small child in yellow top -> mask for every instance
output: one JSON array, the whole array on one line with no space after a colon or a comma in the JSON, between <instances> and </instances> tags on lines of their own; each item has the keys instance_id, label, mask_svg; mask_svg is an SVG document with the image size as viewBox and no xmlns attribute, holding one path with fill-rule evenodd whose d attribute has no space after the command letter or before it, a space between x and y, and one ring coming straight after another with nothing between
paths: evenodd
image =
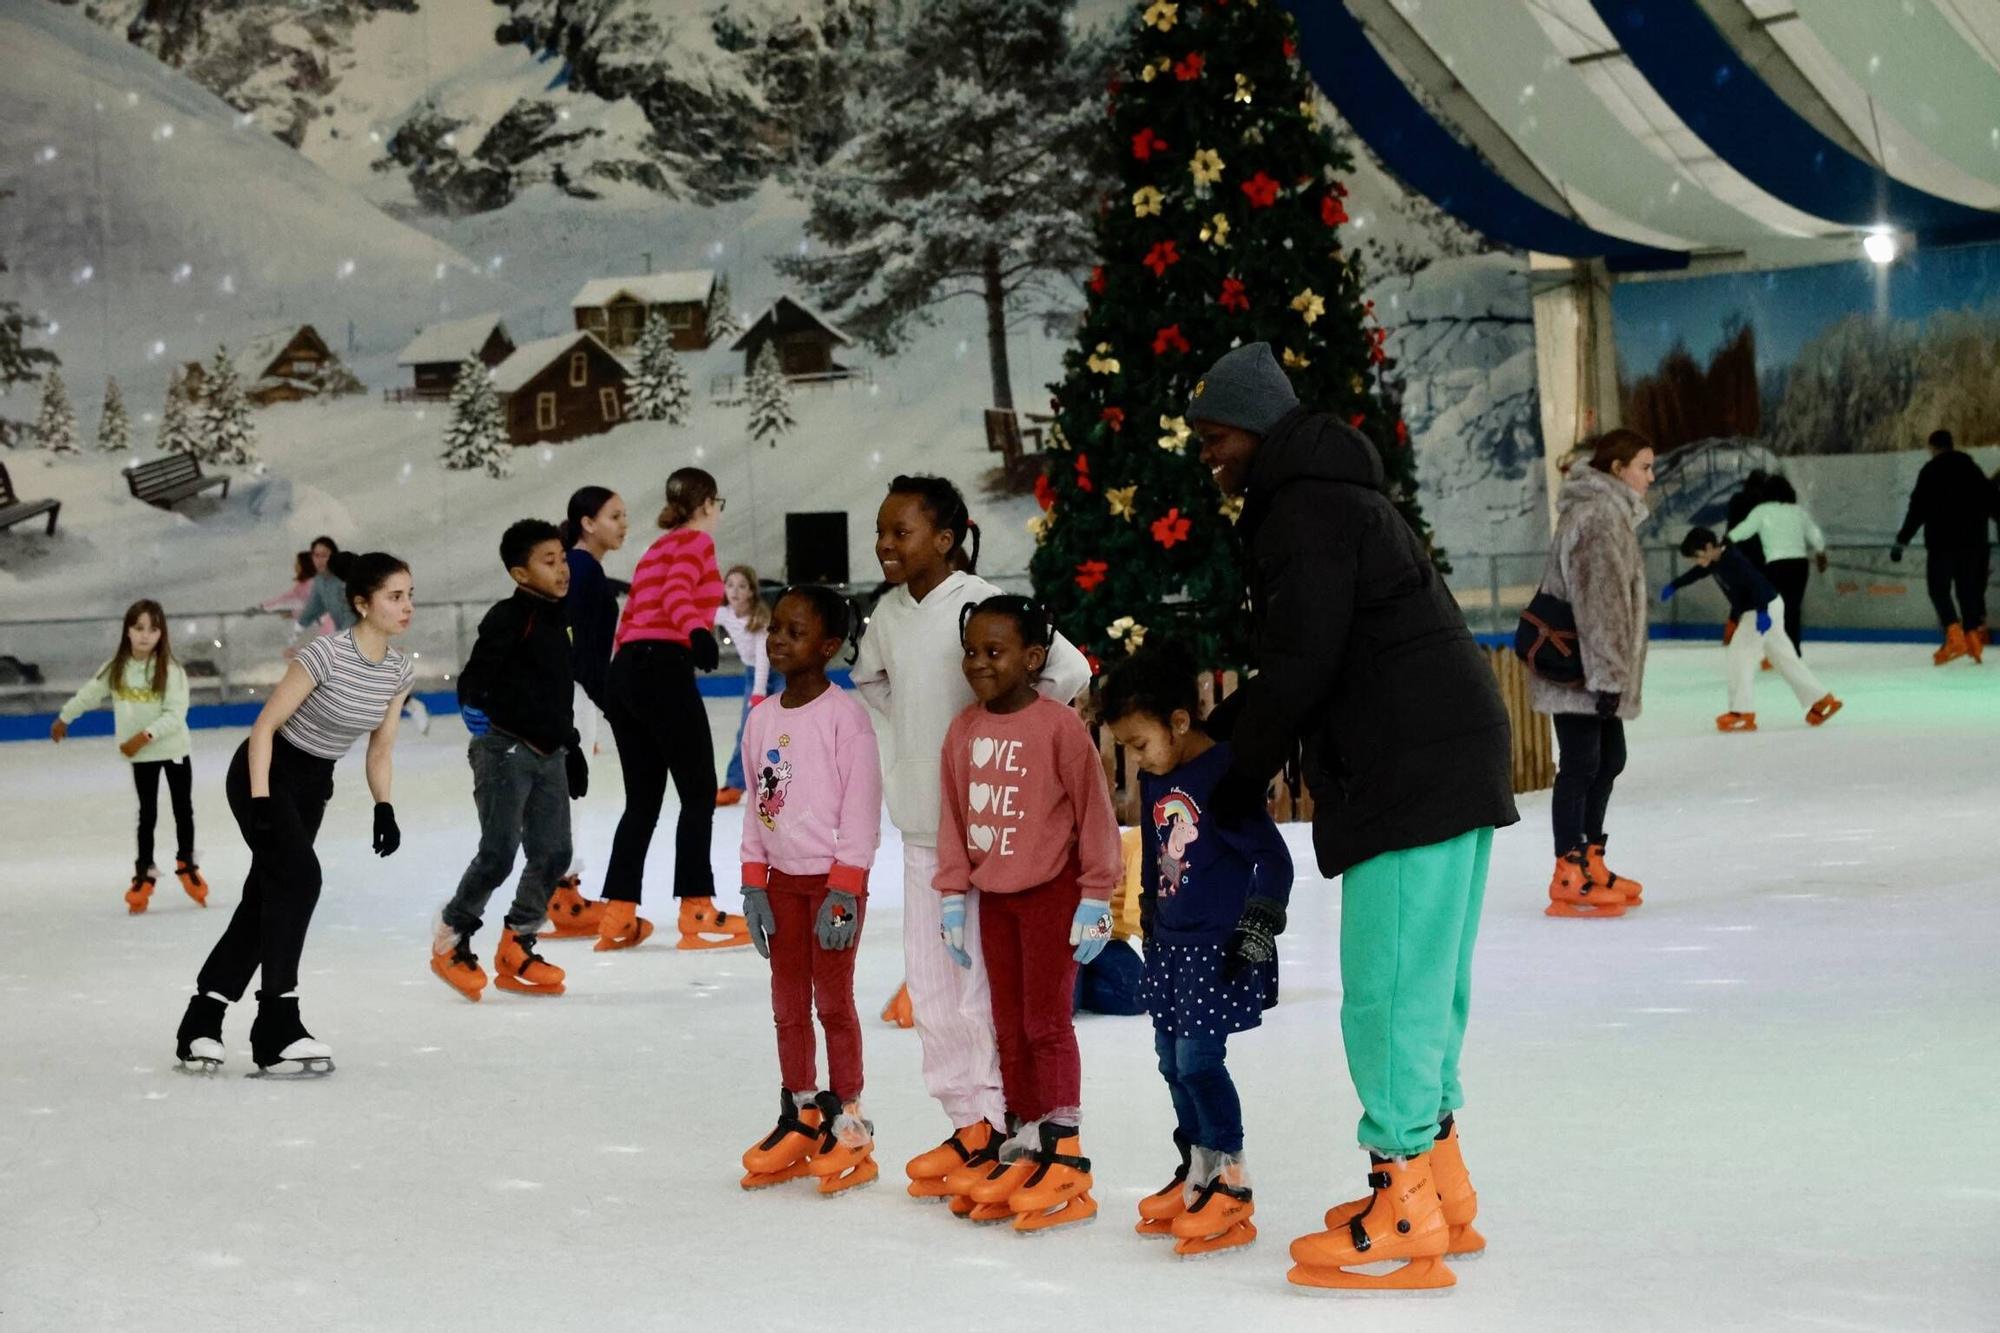
<instances>
[{"instance_id":1,"label":"small child in yellow top","mask_svg":"<svg viewBox=\"0 0 2000 1333\"><path fill-rule=\"evenodd\" d=\"M59 744L76 718L110 701L114 711L114 729L121 754L130 761L139 804L135 872L125 896L131 915L145 912L157 875L153 859L159 780L165 774L176 824L176 874L190 898L205 907L208 888L195 862L190 741L186 718L190 692L185 671L172 657L166 618L158 602L145 599L134 603L124 615L121 640L112 658L62 708L49 734Z\"/></svg>"}]
</instances>

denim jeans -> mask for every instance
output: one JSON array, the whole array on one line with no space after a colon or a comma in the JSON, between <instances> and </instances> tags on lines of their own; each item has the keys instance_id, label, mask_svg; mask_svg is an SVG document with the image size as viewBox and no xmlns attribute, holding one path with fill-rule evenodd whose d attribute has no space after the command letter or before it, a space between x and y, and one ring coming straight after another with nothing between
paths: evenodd
<instances>
[{"instance_id":1,"label":"denim jeans","mask_svg":"<svg viewBox=\"0 0 2000 1333\"><path fill-rule=\"evenodd\" d=\"M742 747L748 717L751 707L749 687L750 678L746 677L746 686L743 707L740 714L738 728L724 779L724 786L741 791L747 789L746 775L743 762ZM765 697L783 692L784 680L780 673L771 670L768 675Z\"/></svg>"},{"instance_id":2,"label":"denim jeans","mask_svg":"<svg viewBox=\"0 0 2000 1333\"><path fill-rule=\"evenodd\" d=\"M548 901L571 856L571 830L565 754L561 749L543 757L525 743L495 731L471 741L467 754L474 777L474 796L481 827L480 846L443 913L445 924L467 935L478 930L486 903L510 873L517 852L525 848L526 860L506 923L523 941L532 941L545 916Z\"/></svg>"},{"instance_id":3,"label":"denim jeans","mask_svg":"<svg viewBox=\"0 0 2000 1333\"><path fill-rule=\"evenodd\" d=\"M1155 1028L1155 1042L1161 1074L1167 1082L1182 1137L1194 1144L1220 1152L1240 1152L1244 1144L1240 1099L1225 1064L1226 1036L1177 1037L1161 1028Z\"/></svg>"}]
</instances>

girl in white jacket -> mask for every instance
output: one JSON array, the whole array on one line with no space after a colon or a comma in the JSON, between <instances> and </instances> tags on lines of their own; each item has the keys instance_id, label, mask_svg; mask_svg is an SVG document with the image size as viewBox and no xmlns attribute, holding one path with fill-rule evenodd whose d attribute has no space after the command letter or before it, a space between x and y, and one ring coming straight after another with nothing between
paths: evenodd
<instances>
[{"instance_id":1,"label":"girl in white jacket","mask_svg":"<svg viewBox=\"0 0 2000 1333\"><path fill-rule=\"evenodd\" d=\"M1760 541L1765 563L1763 571L1783 600L1786 635L1802 656L1802 613L1810 572L1809 555L1823 574L1828 566L1825 535L1810 513L1799 503L1793 486L1780 474L1769 479L1763 500L1728 535L1732 543L1740 543L1754 537Z\"/></svg>"},{"instance_id":2,"label":"girl in white jacket","mask_svg":"<svg viewBox=\"0 0 2000 1333\"><path fill-rule=\"evenodd\" d=\"M851 678L869 705L888 720L891 735L882 749L887 807L904 843L904 942L909 1000L923 1048L923 1072L928 1092L941 1103L954 1129L950 1138L907 1164L912 1197L947 1197L944 1177L978 1156L990 1163L1004 1137L1005 1111L987 980L977 942L977 905L967 902L965 950L973 960L969 970L954 962L941 937L942 896L934 890L940 808L940 760L945 734L954 718L974 701L961 669L960 609L1001 591L975 574L979 536L962 495L950 481L933 476L897 476L878 513L876 553L890 590L875 606ZM1058 634L1038 686L1042 693L1068 704L1087 686L1091 670L1081 652Z\"/></svg>"},{"instance_id":3,"label":"girl in white jacket","mask_svg":"<svg viewBox=\"0 0 2000 1333\"><path fill-rule=\"evenodd\" d=\"M176 874L189 897L205 907L208 888L194 860L194 827L190 741L186 718L190 692L185 671L172 657L166 618L157 601L140 600L125 612L120 642L114 656L63 707L51 728L51 740L60 744L78 716L111 701L120 753L130 762L138 798L137 853L133 878L125 896L131 915L146 912L157 875L153 857L160 777L166 777L176 825Z\"/></svg>"}]
</instances>

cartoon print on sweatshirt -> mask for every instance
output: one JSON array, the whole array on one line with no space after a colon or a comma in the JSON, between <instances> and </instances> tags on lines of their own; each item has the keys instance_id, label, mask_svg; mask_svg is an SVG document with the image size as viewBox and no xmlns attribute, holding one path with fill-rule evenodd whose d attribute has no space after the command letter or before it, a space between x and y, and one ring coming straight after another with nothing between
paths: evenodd
<instances>
[{"instance_id":1,"label":"cartoon print on sweatshirt","mask_svg":"<svg viewBox=\"0 0 2000 1333\"><path fill-rule=\"evenodd\" d=\"M793 768L790 762L784 759L780 748L766 751L766 762L758 769L757 800L757 814L766 828L775 829L777 818L785 807L787 795L793 776ZM781 735L778 742L780 747L789 746L790 735Z\"/></svg>"},{"instance_id":2,"label":"cartoon print on sweatshirt","mask_svg":"<svg viewBox=\"0 0 2000 1333\"><path fill-rule=\"evenodd\" d=\"M1027 778L1029 770L1020 762L1024 741L980 736L969 742L973 773L968 788L969 816L966 831L968 851L1005 858L1014 855L1016 835L1025 813L1019 801L1019 780Z\"/></svg>"},{"instance_id":3,"label":"cartoon print on sweatshirt","mask_svg":"<svg viewBox=\"0 0 2000 1333\"><path fill-rule=\"evenodd\" d=\"M1159 893L1164 897L1174 896L1185 882L1187 875L1186 857L1189 847L1199 839L1200 809L1191 796L1177 787L1161 797L1153 807L1152 818L1161 849Z\"/></svg>"}]
</instances>

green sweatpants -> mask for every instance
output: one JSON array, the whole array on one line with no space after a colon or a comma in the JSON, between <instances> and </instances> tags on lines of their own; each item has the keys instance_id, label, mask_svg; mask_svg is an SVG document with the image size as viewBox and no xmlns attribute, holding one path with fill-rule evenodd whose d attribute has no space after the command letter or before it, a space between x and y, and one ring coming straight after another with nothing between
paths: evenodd
<instances>
[{"instance_id":1,"label":"green sweatpants","mask_svg":"<svg viewBox=\"0 0 2000 1333\"><path fill-rule=\"evenodd\" d=\"M1433 845L1383 854L1346 870L1342 880L1341 964L1343 991L1341 1022L1348 1068L1364 1112L1357 1130L1361 1146L1384 1156L1409 1156L1429 1150L1442 1117L1462 1105L1459 1060L1469 1009L1471 963L1495 830L1485 827Z\"/></svg>"}]
</instances>

